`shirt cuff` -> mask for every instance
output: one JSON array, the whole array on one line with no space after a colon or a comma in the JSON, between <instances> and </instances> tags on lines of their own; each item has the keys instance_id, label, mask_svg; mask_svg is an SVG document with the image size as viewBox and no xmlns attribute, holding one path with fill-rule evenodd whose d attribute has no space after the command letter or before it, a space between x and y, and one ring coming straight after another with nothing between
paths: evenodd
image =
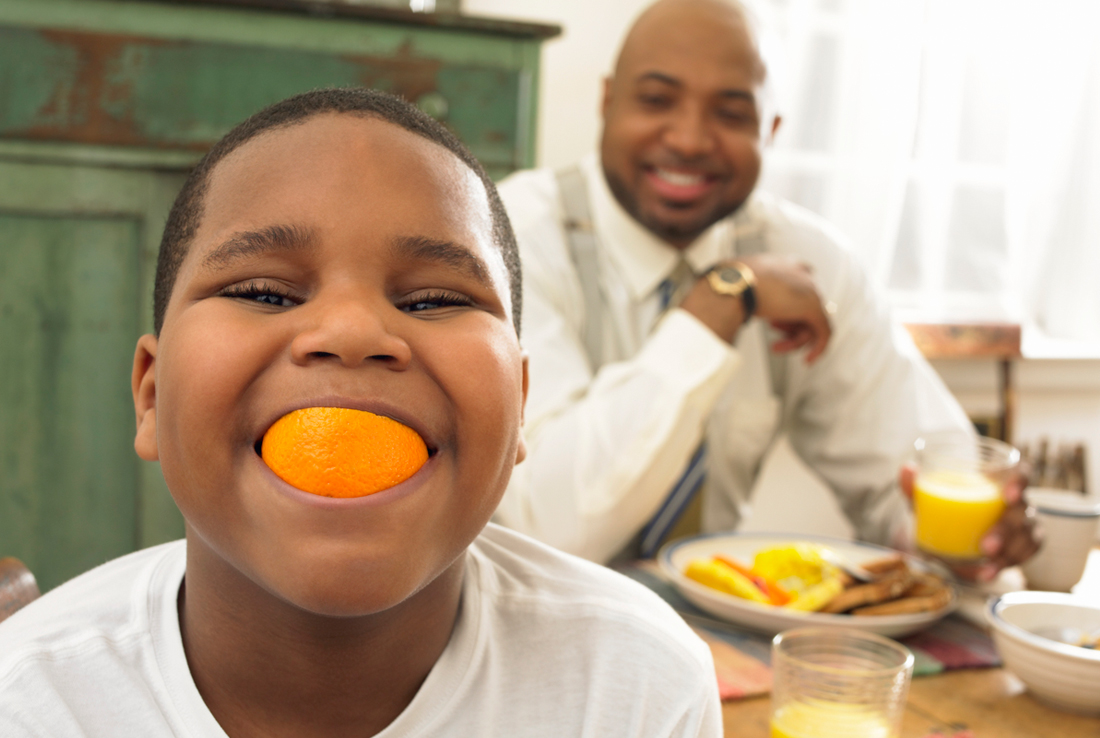
<instances>
[{"instance_id":1,"label":"shirt cuff","mask_svg":"<svg viewBox=\"0 0 1100 738\"><path fill-rule=\"evenodd\" d=\"M721 390L732 377L741 362L740 353L731 345L721 339L700 321L685 310L676 307L663 316L638 357L641 363L664 380L676 385L698 386L707 385L714 388L712 401L716 401Z\"/></svg>"}]
</instances>

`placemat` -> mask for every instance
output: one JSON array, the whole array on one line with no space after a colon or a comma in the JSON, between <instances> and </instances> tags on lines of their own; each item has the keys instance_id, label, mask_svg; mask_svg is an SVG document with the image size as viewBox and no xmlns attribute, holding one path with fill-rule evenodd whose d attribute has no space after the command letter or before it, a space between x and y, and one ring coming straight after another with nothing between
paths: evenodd
<instances>
[{"instance_id":1,"label":"placemat","mask_svg":"<svg viewBox=\"0 0 1100 738\"><path fill-rule=\"evenodd\" d=\"M708 645L713 654L721 699L730 700L767 694L771 687L770 651L771 637L713 618L684 599L662 575L653 561L635 561L616 566L617 570L651 589L674 608ZM935 674L947 670L1001 666L1001 662L990 636L976 625L955 616L948 616L924 631L899 639L913 652L915 659L914 676Z\"/></svg>"}]
</instances>

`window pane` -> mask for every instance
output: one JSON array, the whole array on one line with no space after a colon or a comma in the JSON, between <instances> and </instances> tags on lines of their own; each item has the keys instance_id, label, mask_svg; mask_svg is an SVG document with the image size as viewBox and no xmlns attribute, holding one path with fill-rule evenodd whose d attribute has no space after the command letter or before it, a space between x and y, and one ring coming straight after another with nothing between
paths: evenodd
<instances>
[{"instance_id":1,"label":"window pane","mask_svg":"<svg viewBox=\"0 0 1100 738\"><path fill-rule=\"evenodd\" d=\"M792 126L790 139L797 150L826 151L830 149L838 94L837 78L840 59L840 41L836 37L818 34L812 37L808 45L805 70L801 76L800 97L795 103L795 110L790 119Z\"/></svg>"},{"instance_id":2,"label":"window pane","mask_svg":"<svg viewBox=\"0 0 1100 738\"><path fill-rule=\"evenodd\" d=\"M826 185L826 181L822 176L792 172L768 173L763 183L764 189L800 205L819 214L823 214Z\"/></svg>"},{"instance_id":3,"label":"window pane","mask_svg":"<svg viewBox=\"0 0 1100 738\"><path fill-rule=\"evenodd\" d=\"M961 186L956 189L952 204L948 238L948 249L945 265L945 287L949 290L990 293L1000 291L1005 285L1005 272L1007 255L1004 213L1004 191L985 188Z\"/></svg>"},{"instance_id":4,"label":"window pane","mask_svg":"<svg viewBox=\"0 0 1100 738\"><path fill-rule=\"evenodd\" d=\"M889 286L894 289L903 290L917 290L922 286L923 274L921 255L921 215L919 187L911 180L907 186L895 249L893 256Z\"/></svg>"},{"instance_id":5,"label":"window pane","mask_svg":"<svg viewBox=\"0 0 1100 738\"><path fill-rule=\"evenodd\" d=\"M1005 162L1010 111L1010 97L1012 93L1008 76L1009 64L997 53L970 53L965 73L958 149L959 161L1000 165Z\"/></svg>"}]
</instances>

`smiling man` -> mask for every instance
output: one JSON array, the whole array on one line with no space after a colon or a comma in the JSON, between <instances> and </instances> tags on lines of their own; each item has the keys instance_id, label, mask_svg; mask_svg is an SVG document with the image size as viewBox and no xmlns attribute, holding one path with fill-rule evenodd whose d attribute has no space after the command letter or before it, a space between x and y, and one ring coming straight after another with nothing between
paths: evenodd
<instances>
[{"instance_id":1,"label":"smiling man","mask_svg":"<svg viewBox=\"0 0 1100 738\"><path fill-rule=\"evenodd\" d=\"M524 269L525 342L531 366L526 431L529 459L516 469L496 518L565 550L605 562L619 553L651 555L682 519L700 510L703 530L733 530L743 517L762 458L782 430L800 456L828 483L861 539L906 547L910 528L907 502L897 489L898 470L918 435L935 431L973 433L963 412L898 327L835 231L813 214L756 190L764 151L781 126L755 20L740 4L718 0L661 0L645 11L631 28L603 93L600 153L560 172L542 170L513 175L500 189L518 237ZM1010 513L987 545L991 569L1026 557L1035 549L1018 488L1013 488Z\"/></svg>"}]
</instances>

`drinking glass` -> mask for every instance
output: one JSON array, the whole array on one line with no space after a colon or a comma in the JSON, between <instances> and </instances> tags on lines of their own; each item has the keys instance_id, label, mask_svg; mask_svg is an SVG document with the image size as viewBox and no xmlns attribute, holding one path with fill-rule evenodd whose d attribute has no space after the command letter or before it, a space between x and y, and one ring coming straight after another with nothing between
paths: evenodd
<instances>
[{"instance_id":1,"label":"drinking glass","mask_svg":"<svg viewBox=\"0 0 1100 738\"><path fill-rule=\"evenodd\" d=\"M783 632L774 637L772 648L773 680L771 738L898 738L915 657L908 649L895 641L869 632L845 629L802 628Z\"/></svg>"},{"instance_id":2,"label":"drinking glass","mask_svg":"<svg viewBox=\"0 0 1100 738\"><path fill-rule=\"evenodd\" d=\"M980 560L982 556L980 545L981 539L1001 516L1005 508L1003 489L1013 469L1019 465L1020 452L1007 443L985 437L968 438L956 436L931 436L919 439L916 443L917 474L914 486L914 510L916 522L916 543L920 550L949 561L966 562Z\"/></svg>"}]
</instances>

